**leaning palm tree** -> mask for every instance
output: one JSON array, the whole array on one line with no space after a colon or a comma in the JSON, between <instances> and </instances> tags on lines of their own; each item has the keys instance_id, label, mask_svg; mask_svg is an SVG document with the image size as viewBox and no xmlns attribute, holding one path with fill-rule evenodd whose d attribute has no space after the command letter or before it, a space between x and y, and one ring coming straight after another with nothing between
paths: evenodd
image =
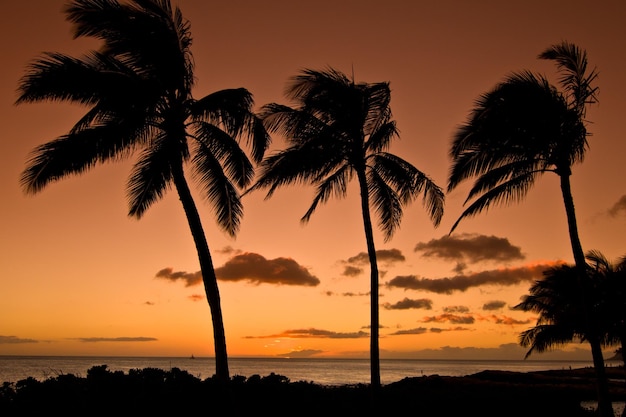
<instances>
[{"instance_id":1,"label":"leaning palm tree","mask_svg":"<svg viewBox=\"0 0 626 417\"><path fill-rule=\"evenodd\" d=\"M244 137L252 149L253 160L260 161L269 143L269 136L252 110L253 98L244 88L219 91L199 99L193 98L194 68L190 47L192 42L189 23L178 8L173 9L169 0L74 0L63 9L73 26L74 37L92 37L104 42L100 49L78 58L58 53L46 53L32 62L20 82L17 104L46 101L65 101L87 106L88 110L68 133L35 148L20 179L26 193L36 194L50 183L75 174L80 174L101 163L137 155L127 186L130 216L139 218L173 186L183 206L198 254L206 294L212 318L217 378L224 381L230 380L225 335L218 286L210 251L185 172L185 165L190 165L204 195L215 211L218 225L227 233L234 236L238 229L243 209L238 189L244 189L254 178L253 164L238 144Z\"/></svg>"},{"instance_id":2,"label":"leaning palm tree","mask_svg":"<svg viewBox=\"0 0 626 417\"><path fill-rule=\"evenodd\" d=\"M379 278L370 207L374 209L386 241L390 239L400 224L404 206L423 193L424 203L429 215L436 227L443 216L444 192L427 176L405 160L386 151L398 133L395 122L391 119L389 83L356 83L338 70L330 68L322 71L307 69L291 79L285 95L297 104L293 107L274 103L263 106L260 114L267 131L282 134L289 146L265 158L261 164L258 179L250 190L267 188L267 199L281 186L297 183L310 183L317 188L312 204L301 220L306 223L320 203L325 203L331 196L346 197L348 182L356 176L360 192L362 213L368 254L371 268L371 341L370 345L371 385L376 391L380 386L379 351L379 319L378 296Z\"/></svg>"},{"instance_id":3,"label":"leaning palm tree","mask_svg":"<svg viewBox=\"0 0 626 417\"><path fill-rule=\"evenodd\" d=\"M597 102L597 88L593 85L597 77L596 69L588 71L586 52L572 43L564 42L546 49L538 58L555 61L560 75L559 82L564 91L559 91L544 76L525 71L512 74L490 91L478 99L467 122L457 130L449 153L453 161L448 180L448 193L470 177L478 177L469 191L466 203L471 202L452 227L453 232L462 219L476 215L493 205L510 203L522 200L538 178L545 173L551 172L558 175L567 218L570 241L581 287L586 271L585 255L579 237L570 179L573 164L582 162L588 146L585 115L587 105ZM608 399L608 390L599 335L590 334L594 366L598 375L600 409L604 416L613 414Z\"/></svg>"}]
</instances>

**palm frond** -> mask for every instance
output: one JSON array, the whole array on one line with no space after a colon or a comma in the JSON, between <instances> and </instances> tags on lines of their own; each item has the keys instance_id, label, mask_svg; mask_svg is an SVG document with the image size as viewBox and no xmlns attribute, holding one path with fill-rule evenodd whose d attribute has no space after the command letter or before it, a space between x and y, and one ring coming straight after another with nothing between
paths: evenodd
<instances>
[{"instance_id":1,"label":"palm frond","mask_svg":"<svg viewBox=\"0 0 626 417\"><path fill-rule=\"evenodd\" d=\"M324 178L317 186L316 194L311 205L305 214L301 219L301 223L307 223L319 204L327 202L330 197L334 195L335 197L342 198L346 196L347 190L347 185L350 175L350 169L348 165L343 165L332 174Z\"/></svg>"},{"instance_id":2,"label":"palm frond","mask_svg":"<svg viewBox=\"0 0 626 417\"><path fill-rule=\"evenodd\" d=\"M402 203L398 195L390 185L379 175L377 171L373 169L367 170L367 187L370 200L370 204L374 209L379 221L379 227L383 232L385 241L389 241L399 226L401 222L403 212L402 209Z\"/></svg>"},{"instance_id":3,"label":"palm frond","mask_svg":"<svg viewBox=\"0 0 626 417\"><path fill-rule=\"evenodd\" d=\"M129 215L133 217L141 218L147 209L154 203L162 198L167 190L171 186L172 174L170 162L172 153L171 144L165 136L158 136L153 142L150 147L146 147L141 153L137 161L132 168L127 185L127 196L129 203Z\"/></svg>"},{"instance_id":4,"label":"palm frond","mask_svg":"<svg viewBox=\"0 0 626 417\"><path fill-rule=\"evenodd\" d=\"M240 195L226 174L220 162L211 149L205 146L205 142L197 142L198 149L194 157L194 175L201 187L202 193L213 208L216 214L217 223L225 232L234 237L239 229L242 216L243 216L243 206Z\"/></svg>"},{"instance_id":5,"label":"palm frond","mask_svg":"<svg viewBox=\"0 0 626 417\"><path fill-rule=\"evenodd\" d=\"M196 138L200 145L196 149L192 162L196 170L203 176L212 174L209 172L205 172L205 168L212 169L214 164L212 160L215 159L223 166L222 170L226 172L228 178L236 183L239 187L244 188L251 182L254 177L254 168L245 153L239 146L237 142L232 136L210 123L203 122L198 124L196 131Z\"/></svg>"}]
</instances>

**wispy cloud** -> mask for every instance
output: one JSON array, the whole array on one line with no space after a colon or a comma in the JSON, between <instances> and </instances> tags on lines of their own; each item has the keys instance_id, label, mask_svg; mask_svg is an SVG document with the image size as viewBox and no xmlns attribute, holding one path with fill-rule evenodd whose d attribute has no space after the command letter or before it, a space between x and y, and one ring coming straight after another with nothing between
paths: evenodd
<instances>
[{"instance_id":1,"label":"wispy cloud","mask_svg":"<svg viewBox=\"0 0 626 417\"><path fill-rule=\"evenodd\" d=\"M304 358L313 356L325 352L322 350L308 349L305 349L301 350L295 350L285 353L275 355L281 357L298 358Z\"/></svg>"},{"instance_id":2,"label":"wispy cloud","mask_svg":"<svg viewBox=\"0 0 626 417\"><path fill-rule=\"evenodd\" d=\"M471 329L461 327L457 327L444 329L440 328L430 328L421 327L417 328L407 329L402 330L398 330L388 335L392 336L413 335L419 335L427 333L439 333L453 331L467 331Z\"/></svg>"},{"instance_id":3,"label":"wispy cloud","mask_svg":"<svg viewBox=\"0 0 626 417\"><path fill-rule=\"evenodd\" d=\"M24 344L35 343L39 343L39 341L34 339L22 338L15 336L10 336L0 335L0 344Z\"/></svg>"},{"instance_id":4,"label":"wispy cloud","mask_svg":"<svg viewBox=\"0 0 626 417\"><path fill-rule=\"evenodd\" d=\"M612 217L625 216L626 214L626 195L622 195L618 201L608 210L608 214Z\"/></svg>"},{"instance_id":5,"label":"wispy cloud","mask_svg":"<svg viewBox=\"0 0 626 417\"><path fill-rule=\"evenodd\" d=\"M112 337L114 338L106 337L89 337L85 338L74 338L71 340L77 340L81 342L89 343L110 342L147 342L158 341L158 338L148 337Z\"/></svg>"},{"instance_id":6,"label":"wispy cloud","mask_svg":"<svg viewBox=\"0 0 626 417\"><path fill-rule=\"evenodd\" d=\"M490 321L496 324L509 325L525 325L530 324L534 321L530 319L519 320L508 316L500 315L501 316L493 315L486 316L479 316L477 320L486 321Z\"/></svg>"},{"instance_id":7,"label":"wispy cloud","mask_svg":"<svg viewBox=\"0 0 626 417\"><path fill-rule=\"evenodd\" d=\"M404 299L393 304L389 303L386 303L382 306L386 309L391 310L421 309L425 309L429 310L432 309L432 300L428 299L414 299L404 298Z\"/></svg>"},{"instance_id":8,"label":"wispy cloud","mask_svg":"<svg viewBox=\"0 0 626 417\"><path fill-rule=\"evenodd\" d=\"M540 264L511 268L498 269L478 272L466 275L461 275L436 279L426 278L420 278L414 275L401 276L397 276L384 284L389 287L402 288L408 290L420 290L433 292L443 294L451 294L455 291L465 291L470 288L488 285L493 285L510 286L541 279L545 270L550 267L560 264L560 262Z\"/></svg>"},{"instance_id":9,"label":"wispy cloud","mask_svg":"<svg viewBox=\"0 0 626 417\"><path fill-rule=\"evenodd\" d=\"M320 283L319 279L310 273L307 268L300 265L293 259L281 257L269 260L261 255L254 253L242 253L234 256L222 266L215 269L218 280L235 282L240 281L246 281L257 284L316 286ZM157 272L156 277L172 281L183 281L187 287L202 284L202 276L200 271L191 273L183 271L175 271L171 268L165 268Z\"/></svg>"},{"instance_id":10,"label":"wispy cloud","mask_svg":"<svg viewBox=\"0 0 626 417\"><path fill-rule=\"evenodd\" d=\"M437 323L441 323L448 322L452 324L472 324L476 321L473 316L468 314L462 315L455 314L449 313L445 313L435 316L430 316L424 317L421 321L425 323L430 323L434 322Z\"/></svg>"},{"instance_id":11,"label":"wispy cloud","mask_svg":"<svg viewBox=\"0 0 626 417\"><path fill-rule=\"evenodd\" d=\"M369 337L369 333L361 331L345 333L313 328L307 328L305 329L298 329L286 330L280 333L261 336L247 336L246 338L252 339L257 338L314 338L337 339L352 339Z\"/></svg>"}]
</instances>

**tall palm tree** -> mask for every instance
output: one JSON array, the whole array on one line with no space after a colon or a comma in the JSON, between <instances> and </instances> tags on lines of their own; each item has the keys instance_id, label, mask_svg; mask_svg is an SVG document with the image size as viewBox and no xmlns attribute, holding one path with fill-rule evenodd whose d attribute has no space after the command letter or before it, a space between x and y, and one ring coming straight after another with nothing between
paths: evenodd
<instances>
[{"instance_id":1,"label":"tall palm tree","mask_svg":"<svg viewBox=\"0 0 626 417\"><path fill-rule=\"evenodd\" d=\"M218 286L210 251L185 172L185 165L190 164L204 196L214 209L219 226L227 233L234 236L238 230L243 209L238 188L243 190L254 178L254 166L239 144L243 137L252 148L252 158L261 161L270 139L252 109L252 95L243 88L218 91L196 100L192 95L194 80L190 25L178 8L172 8L169 0L73 0L63 10L72 24L75 37L93 37L103 42L101 49L78 58L58 53L47 53L33 61L20 81L17 104L46 101L66 101L87 106L88 110L68 133L35 148L20 179L26 193L36 194L50 183L75 174L80 174L99 164L138 154L127 184L129 215L138 218L173 185L183 206L198 254L206 294L212 318L217 379L225 381L230 380L225 335Z\"/></svg>"},{"instance_id":2,"label":"tall palm tree","mask_svg":"<svg viewBox=\"0 0 626 417\"><path fill-rule=\"evenodd\" d=\"M581 287L586 271L585 255L579 237L570 179L573 164L582 162L588 146L585 115L587 105L596 103L598 89L594 85L598 74L595 69L588 71L586 52L568 41L548 47L538 58L555 61L560 75L559 82L564 91L560 91L543 76L526 71L511 74L493 89L479 97L467 122L456 131L449 154L453 161L448 180L447 191L452 191L462 182L472 177L478 177L469 191L466 203L472 201L453 225L451 231L455 229L462 219L478 214L493 205L510 203L522 200L538 178L545 173L552 172L558 175L567 218L570 241ZM600 409L604 416L612 415L599 335L588 335L591 339L592 355L598 378Z\"/></svg>"},{"instance_id":3,"label":"tall palm tree","mask_svg":"<svg viewBox=\"0 0 626 417\"><path fill-rule=\"evenodd\" d=\"M271 197L278 187L296 183L310 183L317 188L310 208L300 220L306 224L320 203L325 203L331 196L346 197L348 182L356 176L360 192L362 216L371 271L371 341L370 345L371 385L376 391L380 386L379 351L379 315L378 298L379 277L370 208L376 212L386 242L390 239L400 224L404 206L422 194L427 212L436 227L443 216L444 192L427 176L405 160L386 151L398 133L395 122L391 118L389 83L356 83L338 70L329 68L322 71L306 69L292 79L286 91L287 98L295 102L294 107L273 103L263 106L259 115L268 131L281 134L289 146L266 157L260 165L260 172L256 182L250 190L268 188L266 198Z\"/></svg>"}]
</instances>

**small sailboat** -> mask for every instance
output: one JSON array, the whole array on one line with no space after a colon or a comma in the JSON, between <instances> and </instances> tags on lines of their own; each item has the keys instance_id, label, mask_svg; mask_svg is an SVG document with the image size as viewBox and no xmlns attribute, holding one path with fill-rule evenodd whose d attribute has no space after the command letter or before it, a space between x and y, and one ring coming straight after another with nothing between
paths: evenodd
<instances>
[{"instance_id":1,"label":"small sailboat","mask_svg":"<svg viewBox=\"0 0 626 417\"><path fill-rule=\"evenodd\" d=\"M192 354L190 357L190 359L195 359L195 356Z\"/></svg>"}]
</instances>

